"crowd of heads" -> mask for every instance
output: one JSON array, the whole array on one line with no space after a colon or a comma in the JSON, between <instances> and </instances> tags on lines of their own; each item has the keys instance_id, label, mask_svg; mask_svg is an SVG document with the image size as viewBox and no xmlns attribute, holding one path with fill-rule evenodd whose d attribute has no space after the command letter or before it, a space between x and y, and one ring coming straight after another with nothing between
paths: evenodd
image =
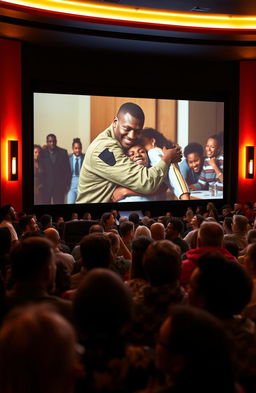
<instances>
[{"instance_id":1,"label":"crowd of heads","mask_svg":"<svg viewBox=\"0 0 256 393\"><path fill-rule=\"evenodd\" d=\"M78 244L65 244L65 238L58 229L67 222L57 224L50 215L43 215L39 221L35 215L22 214L16 223L13 206L8 205L0 208L0 268L1 272L0 291L0 388L5 393L41 392L46 393L68 393L84 391L116 393L121 390L137 391L152 388L154 393L160 388L182 393L190 389L200 392L238 393L240 388L246 393L253 393L256 379L256 231L253 220L246 217L246 208L253 209L248 203L244 211L225 206L219 213L212 203L204 211L191 208L183 217L173 217L170 212L164 216L141 219L137 213L132 213L122 221L116 211L104 213L100 220L89 221L86 234L82 234ZM10 226L20 229L18 241L11 238ZM182 252L183 242L187 243L187 251ZM70 222L76 225L77 219Z\"/></svg>"}]
</instances>

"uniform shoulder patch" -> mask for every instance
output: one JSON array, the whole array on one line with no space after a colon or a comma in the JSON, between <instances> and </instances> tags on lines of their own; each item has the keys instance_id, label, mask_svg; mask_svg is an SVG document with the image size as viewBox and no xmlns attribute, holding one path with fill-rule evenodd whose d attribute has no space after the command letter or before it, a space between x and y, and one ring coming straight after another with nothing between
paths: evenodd
<instances>
[{"instance_id":1,"label":"uniform shoulder patch","mask_svg":"<svg viewBox=\"0 0 256 393\"><path fill-rule=\"evenodd\" d=\"M114 166L116 164L116 160L114 155L112 151L111 153L108 148L106 148L100 153L98 157L105 163L110 166Z\"/></svg>"}]
</instances>

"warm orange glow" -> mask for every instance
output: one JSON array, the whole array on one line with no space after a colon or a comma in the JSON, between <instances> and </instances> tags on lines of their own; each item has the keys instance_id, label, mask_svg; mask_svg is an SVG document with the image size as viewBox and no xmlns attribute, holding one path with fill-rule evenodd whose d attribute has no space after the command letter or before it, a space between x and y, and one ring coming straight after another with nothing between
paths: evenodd
<instances>
[{"instance_id":1,"label":"warm orange glow","mask_svg":"<svg viewBox=\"0 0 256 393\"><path fill-rule=\"evenodd\" d=\"M105 4L95 2L59 0L7 0L2 0L2 3L10 4L18 6L30 8L32 10L38 10L59 13L66 15L76 16L82 18L97 18L104 21L110 20L113 22L131 22L141 24L149 24L158 26L173 27L202 28L228 30L256 30L256 16L243 16L223 14L213 14L193 12L180 12L141 8L135 6L131 7L119 5Z\"/></svg>"},{"instance_id":2,"label":"warm orange glow","mask_svg":"<svg viewBox=\"0 0 256 393\"><path fill-rule=\"evenodd\" d=\"M250 175L253 175L253 161L252 158L249 162L249 166L248 171Z\"/></svg>"},{"instance_id":3,"label":"warm orange glow","mask_svg":"<svg viewBox=\"0 0 256 393\"><path fill-rule=\"evenodd\" d=\"M4 165L3 172L5 175L5 180L9 182L9 167L8 163L9 157L9 141L16 140L18 139L12 136L8 136L5 143L6 148L5 150ZM13 159L12 162L12 166L11 170L12 174L16 174L17 168L17 161L15 157L15 173L13 172L14 166Z\"/></svg>"},{"instance_id":4,"label":"warm orange glow","mask_svg":"<svg viewBox=\"0 0 256 393\"><path fill-rule=\"evenodd\" d=\"M16 157L12 157L12 169L11 171L12 175L16 175L17 171L17 161Z\"/></svg>"}]
</instances>

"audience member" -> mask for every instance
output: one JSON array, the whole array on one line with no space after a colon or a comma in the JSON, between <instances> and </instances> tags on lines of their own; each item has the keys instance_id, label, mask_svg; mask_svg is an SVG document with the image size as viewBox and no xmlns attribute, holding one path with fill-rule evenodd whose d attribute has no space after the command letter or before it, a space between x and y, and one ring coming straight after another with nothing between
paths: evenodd
<instances>
[{"instance_id":1,"label":"audience member","mask_svg":"<svg viewBox=\"0 0 256 393\"><path fill-rule=\"evenodd\" d=\"M233 224L233 215L232 217L228 216L227 215L224 219L223 224L224 234L233 234L232 226Z\"/></svg>"},{"instance_id":2,"label":"audience member","mask_svg":"<svg viewBox=\"0 0 256 393\"><path fill-rule=\"evenodd\" d=\"M41 228L42 233L45 229L53 227L52 222L52 216L48 214L45 214L40 218Z\"/></svg>"},{"instance_id":3,"label":"audience member","mask_svg":"<svg viewBox=\"0 0 256 393\"><path fill-rule=\"evenodd\" d=\"M218 221L218 212L214 204L215 203L210 202L208 203L207 204L206 209L206 213L204 214L204 218L208 218L211 217L215 219L215 221L219 222Z\"/></svg>"},{"instance_id":4,"label":"audience member","mask_svg":"<svg viewBox=\"0 0 256 393\"><path fill-rule=\"evenodd\" d=\"M60 242L60 238L59 234L57 230L53 228L49 228L45 230L44 229L44 233L46 237L46 238L50 240L52 244L55 260L55 262L59 261L65 265L69 272L71 274L74 268L75 262L75 261L72 255L65 253L61 252L59 246Z\"/></svg>"},{"instance_id":5,"label":"audience member","mask_svg":"<svg viewBox=\"0 0 256 393\"><path fill-rule=\"evenodd\" d=\"M72 212L71 216L71 220L73 221L77 221L79 218L78 213L76 212Z\"/></svg>"},{"instance_id":6,"label":"audience member","mask_svg":"<svg viewBox=\"0 0 256 393\"><path fill-rule=\"evenodd\" d=\"M233 219L232 228L233 234L226 234L225 236L225 240L235 241L239 248L239 250L243 250L247 245L247 240L246 236L247 232L248 220L245 216L234 214Z\"/></svg>"},{"instance_id":7,"label":"audience member","mask_svg":"<svg viewBox=\"0 0 256 393\"><path fill-rule=\"evenodd\" d=\"M254 323L250 320L241 316L242 311L249 302L251 298L253 285L250 277L244 268L237 263L228 260L222 255L218 253L207 253L200 258L197 263L197 267L191 278L191 286L189 296L191 304L204 309L219 318L232 339L235 355L234 359L238 375L238 380L244 387L246 392L250 393L255 392L256 374L256 328Z\"/></svg>"},{"instance_id":8,"label":"audience member","mask_svg":"<svg viewBox=\"0 0 256 393\"><path fill-rule=\"evenodd\" d=\"M113 259L113 261L109 267L112 270L121 276L123 280L124 280L128 279L130 270L131 268L131 254L124 244L123 245L122 249L126 248L127 254L125 255L129 255L129 259L125 259L125 257L121 251L122 256L118 256L120 249L121 240L120 236L114 233L111 232L107 234L107 235L110 240L111 244L112 253Z\"/></svg>"},{"instance_id":9,"label":"audience member","mask_svg":"<svg viewBox=\"0 0 256 393\"><path fill-rule=\"evenodd\" d=\"M204 222L200 227L198 233L197 244L198 244L197 248L190 250L186 252L186 258L182 262L181 280L181 284L186 290L189 284L191 275L196 268L198 259L204 254L209 251L219 251L223 255L232 260L236 260L223 246L223 239L224 235L222 227L218 223L214 222Z\"/></svg>"},{"instance_id":10,"label":"audience member","mask_svg":"<svg viewBox=\"0 0 256 393\"><path fill-rule=\"evenodd\" d=\"M192 218L191 222L192 230L188 232L188 233L184 238L183 240L186 241L190 249L191 247L191 240L192 240L195 233L200 227L203 222L205 221L203 216L197 214Z\"/></svg>"},{"instance_id":11,"label":"audience member","mask_svg":"<svg viewBox=\"0 0 256 393\"><path fill-rule=\"evenodd\" d=\"M134 223L130 221L126 221L122 223L121 223L119 228L119 232L122 239L127 248L131 251L131 246L132 240L134 236Z\"/></svg>"},{"instance_id":12,"label":"audience member","mask_svg":"<svg viewBox=\"0 0 256 393\"><path fill-rule=\"evenodd\" d=\"M9 255L11 248L12 242L11 237L11 233L7 227L0 227L0 269L1 275L4 281L6 281L6 274L9 264L10 264L9 259Z\"/></svg>"},{"instance_id":13,"label":"audience member","mask_svg":"<svg viewBox=\"0 0 256 393\"><path fill-rule=\"evenodd\" d=\"M135 299L135 319L133 332L134 334L134 340L145 345L154 346L156 335L162 322L166 317L171 304L186 303L186 294L179 284L181 261L179 247L167 240L152 242L146 249L143 260L143 264L146 276L150 284L144 286L141 292L141 296Z\"/></svg>"},{"instance_id":14,"label":"audience member","mask_svg":"<svg viewBox=\"0 0 256 393\"><path fill-rule=\"evenodd\" d=\"M232 213L232 209L231 205L227 204L223 206L222 209L222 213L224 220L227 217L231 217L232 219L233 215Z\"/></svg>"},{"instance_id":15,"label":"audience member","mask_svg":"<svg viewBox=\"0 0 256 393\"><path fill-rule=\"evenodd\" d=\"M166 377L166 387L160 391L172 393L173 392L184 393L190 391L201 393L239 393L235 386L234 368L233 370L231 343L224 329L219 322L219 321L205 311L190 307L184 306L176 306L171 309L170 316L164 321L159 332L156 349L156 364L158 368Z\"/></svg>"},{"instance_id":16,"label":"audience member","mask_svg":"<svg viewBox=\"0 0 256 393\"><path fill-rule=\"evenodd\" d=\"M145 226L149 227L150 218L147 216L143 216L141 220L141 224Z\"/></svg>"},{"instance_id":17,"label":"audience member","mask_svg":"<svg viewBox=\"0 0 256 393\"><path fill-rule=\"evenodd\" d=\"M78 347L74 330L70 323L46 305L34 305L13 310L6 319L0 332L0 384L2 393L22 393L26 392L55 393L74 393L74 388L75 380L79 374L82 375L82 366L79 361L78 355L76 351Z\"/></svg>"},{"instance_id":18,"label":"audience member","mask_svg":"<svg viewBox=\"0 0 256 393\"><path fill-rule=\"evenodd\" d=\"M157 222L162 223L164 226L166 228L170 218L172 217L166 216L159 216L157 220Z\"/></svg>"},{"instance_id":19,"label":"audience member","mask_svg":"<svg viewBox=\"0 0 256 393\"><path fill-rule=\"evenodd\" d=\"M166 228L166 239L171 241L177 245L180 249L181 253L185 253L189 248L188 244L181 238L182 234L184 231L184 227L183 223L180 218L173 217L169 219L169 222Z\"/></svg>"},{"instance_id":20,"label":"audience member","mask_svg":"<svg viewBox=\"0 0 256 393\"><path fill-rule=\"evenodd\" d=\"M85 212L83 215L83 220L87 221L91 221L92 220L92 216L90 212Z\"/></svg>"},{"instance_id":21,"label":"audience member","mask_svg":"<svg viewBox=\"0 0 256 393\"><path fill-rule=\"evenodd\" d=\"M224 239L223 243L223 247L231 254L235 257L236 260L238 260L239 254L239 248L237 244L233 241L229 241Z\"/></svg>"},{"instance_id":22,"label":"audience member","mask_svg":"<svg viewBox=\"0 0 256 393\"><path fill-rule=\"evenodd\" d=\"M84 236L80 243L81 263L81 271L75 274L71 278L71 289L77 289L79 286L85 274L91 269L100 267L104 268L108 268L113 261L111 246L111 242L109 238L105 234L96 232L88 235ZM71 295L74 295L74 291Z\"/></svg>"},{"instance_id":23,"label":"audience member","mask_svg":"<svg viewBox=\"0 0 256 393\"><path fill-rule=\"evenodd\" d=\"M109 212L103 213L100 220L100 224L104 229L105 232L107 232L115 227L115 219L113 213Z\"/></svg>"},{"instance_id":24,"label":"audience member","mask_svg":"<svg viewBox=\"0 0 256 393\"><path fill-rule=\"evenodd\" d=\"M139 226L140 218L139 220L139 215L136 213L131 213L129 216L129 221L133 222L134 224L134 229L137 230L135 229Z\"/></svg>"},{"instance_id":25,"label":"audience member","mask_svg":"<svg viewBox=\"0 0 256 393\"><path fill-rule=\"evenodd\" d=\"M164 240L165 238L165 228L163 224L155 222L155 223L152 224L150 228L151 234L152 239L156 241L159 240Z\"/></svg>"},{"instance_id":26,"label":"audience member","mask_svg":"<svg viewBox=\"0 0 256 393\"><path fill-rule=\"evenodd\" d=\"M0 208L0 227L7 227L11 234L11 238L12 242L17 241L18 239L17 233L15 229L14 230L13 222L14 222L16 217L16 213L12 205L5 205Z\"/></svg>"},{"instance_id":27,"label":"audience member","mask_svg":"<svg viewBox=\"0 0 256 393\"><path fill-rule=\"evenodd\" d=\"M81 260L80 243L73 248L72 253L71 253L75 260L75 261L79 263ZM94 233L103 233L104 231L103 227L101 225L97 224L94 224L90 226L89 230L89 234Z\"/></svg>"},{"instance_id":28,"label":"audience member","mask_svg":"<svg viewBox=\"0 0 256 393\"><path fill-rule=\"evenodd\" d=\"M249 306L250 305L256 305L256 243L255 243L248 245L247 250L245 257L245 265L246 269L253 281L253 291Z\"/></svg>"},{"instance_id":29,"label":"audience member","mask_svg":"<svg viewBox=\"0 0 256 393\"><path fill-rule=\"evenodd\" d=\"M244 215L244 211L242 209L242 204L240 203L235 203L234 205L234 209L233 214L238 215Z\"/></svg>"},{"instance_id":30,"label":"audience member","mask_svg":"<svg viewBox=\"0 0 256 393\"><path fill-rule=\"evenodd\" d=\"M114 209L112 209L111 212L113 214L115 222L115 228L118 228L120 223L119 224L119 220L120 216L118 211Z\"/></svg>"},{"instance_id":31,"label":"audience member","mask_svg":"<svg viewBox=\"0 0 256 393\"><path fill-rule=\"evenodd\" d=\"M39 231L39 229L33 216L34 215L26 215L20 219L19 224L20 227L22 232L21 237L22 238L24 238L25 235L30 232L34 232L38 233Z\"/></svg>"},{"instance_id":32,"label":"audience member","mask_svg":"<svg viewBox=\"0 0 256 393\"><path fill-rule=\"evenodd\" d=\"M151 238L151 233L149 228L143 225L141 225L137 227L134 234L134 238L140 237L141 236L145 236Z\"/></svg>"},{"instance_id":33,"label":"audience member","mask_svg":"<svg viewBox=\"0 0 256 393\"><path fill-rule=\"evenodd\" d=\"M110 392L115 393L127 391L131 392L140 391L146 387L152 374L153 359L152 352L141 346L135 346L127 345L131 323L132 313L132 300L129 292L118 275L110 270L104 269L93 269L86 276L77 292L74 302L74 316L81 342L85 348L83 359L86 372L84 380L79 384L77 393L91 392L100 393Z\"/></svg>"},{"instance_id":34,"label":"audience member","mask_svg":"<svg viewBox=\"0 0 256 393\"><path fill-rule=\"evenodd\" d=\"M7 294L7 307L11 309L19 305L23 305L27 303L37 303L46 302L54 305L61 314L68 319L71 319L71 304L67 301L51 295L49 293L54 290L55 277L56 273L56 266L53 255L51 244L47 239L37 237L33 237L22 241L13 248L10 255L10 259L12 275L12 279L14 280L14 286Z\"/></svg>"},{"instance_id":35,"label":"audience member","mask_svg":"<svg viewBox=\"0 0 256 393\"><path fill-rule=\"evenodd\" d=\"M125 283L129 288L133 299L136 300L141 294L142 289L148 282L143 265L143 260L144 254L147 248L153 241L151 238L145 236L141 236L132 240L132 264L131 269L130 280L126 281Z\"/></svg>"}]
</instances>

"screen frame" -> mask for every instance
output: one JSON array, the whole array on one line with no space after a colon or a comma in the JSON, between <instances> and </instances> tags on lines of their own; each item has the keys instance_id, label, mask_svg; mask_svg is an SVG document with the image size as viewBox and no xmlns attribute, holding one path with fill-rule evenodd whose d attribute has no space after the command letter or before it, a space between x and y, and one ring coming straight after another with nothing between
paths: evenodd
<instances>
[{"instance_id":1,"label":"screen frame","mask_svg":"<svg viewBox=\"0 0 256 393\"><path fill-rule=\"evenodd\" d=\"M39 215L47 213L55 215L63 215L70 218L71 212L76 211L80 215L86 211L92 212L93 216L99 216L104 212L112 209L129 211L140 210L144 211L148 210L152 211L153 215L160 215L167 211L173 211L177 215L183 215L186 207L191 206L194 210L197 205L206 206L208 202L213 202L218 208L226 203L233 201L236 194L237 180L237 176L228 176L231 172L231 163L233 169L236 168L235 173L237 173L237 162L232 161L236 150L238 158L237 138L233 136L237 135L236 122L234 116L232 116L234 103L230 95L226 92L213 92L175 91L170 92L162 88L158 91L155 89L145 89L141 88L139 95L134 95L133 89L125 89L125 95L121 93L121 87L111 88L83 88L76 86L71 87L65 86L60 88L53 83L37 83L27 90L27 95L25 100L24 109L28 115L23 123L23 129L28 130L23 133L23 166L24 170L23 195L23 201L24 209ZM33 190L33 155L34 133L34 105L33 101L34 93L63 94L98 96L149 98L218 102L224 102L224 185L223 198L217 199L180 201L138 202L107 203L48 205L34 205L33 201L34 197ZM232 123L234 128L234 133L228 132L232 127Z\"/></svg>"}]
</instances>

